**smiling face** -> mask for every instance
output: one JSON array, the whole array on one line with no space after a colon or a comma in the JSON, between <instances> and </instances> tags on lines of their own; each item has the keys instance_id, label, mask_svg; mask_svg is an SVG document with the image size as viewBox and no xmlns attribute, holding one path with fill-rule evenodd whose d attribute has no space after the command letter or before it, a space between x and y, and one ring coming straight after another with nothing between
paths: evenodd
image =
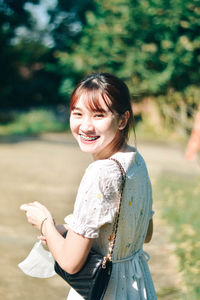
<instances>
[{"instance_id":1,"label":"smiling face","mask_svg":"<svg viewBox=\"0 0 200 300\"><path fill-rule=\"evenodd\" d=\"M110 111L103 98L99 95L98 103L99 108L93 109L88 105L87 94L82 94L71 110L70 119L70 127L73 135L77 141L82 151L93 155L94 159L101 159L106 158L115 153L113 145L118 138L118 134L120 130L120 119L117 113Z\"/></svg>"}]
</instances>

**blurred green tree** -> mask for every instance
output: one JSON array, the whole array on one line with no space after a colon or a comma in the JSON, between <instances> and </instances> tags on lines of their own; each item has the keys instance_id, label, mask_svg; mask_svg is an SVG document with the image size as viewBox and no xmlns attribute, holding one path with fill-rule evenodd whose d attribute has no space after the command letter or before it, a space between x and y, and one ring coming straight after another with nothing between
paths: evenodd
<instances>
[{"instance_id":1,"label":"blurred green tree","mask_svg":"<svg viewBox=\"0 0 200 300\"><path fill-rule=\"evenodd\" d=\"M157 0L112 0L108 1L104 0L92 0L92 7L86 5L80 22L81 26L75 39L68 40L66 45L62 45L58 54L60 60L60 64L64 71L65 76L60 90L64 93L70 91L76 81L83 76L91 72L102 71L106 71L114 73L126 81L130 88L132 93L139 96L165 94L171 89L182 91L187 87L191 85L199 85L200 81L200 42L199 34L200 30L200 0L179 0L175 1ZM73 70L73 76L70 76L69 70ZM58 1L60 4L64 1Z\"/></svg>"},{"instance_id":2,"label":"blurred green tree","mask_svg":"<svg viewBox=\"0 0 200 300\"><path fill-rule=\"evenodd\" d=\"M171 91L176 91L184 94L186 98L189 90L191 106L199 100L193 95L200 82L200 39L199 35L200 29L200 0L179 0L175 1L169 0L91 0L70 0L66 1L58 0L56 5L48 11L50 17L48 26L48 32L51 36L53 43L51 47L46 46L41 38L35 39L33 35L35 25L29 11L25 10L24 5L27 1L16 1L2 0L0 6L0 61L1 65L0 74L0 90L1 96L0 107L21 107L63 103L70 94L76 83L83 77L91 72L104 71L113 73L126 81L133 95L139 99L148 95L172 95ZM15 37L17 28L22 25L29 29L29 36L16 42ZM173 97L174 102L181 97ZM32 3L37 4L37 0L33 0Z\"/></svg>"},{"instance_id":3,"label":"blurred green tree","mask_svg":"<svg viewBox=\"0 0 200 300\"><path fill-rule=\"evenodd\" d=\"M0 66L0 109L26 108L32 106L48 105L60 103L62 101L61 96L58 95L58 88L60 83L61 75L51 67L56 64L56 59L53 55L51 49L45 45L38 30L38 38L36 39L33 34L35 29L36 24L29 11L25 9L26 0L14 1L4 0L0 2ZM28 31L23 36L17 35L19 28L22 31ZM31 3L38 4L39 0L32 0Z\"/></svg>"}]
</instances>

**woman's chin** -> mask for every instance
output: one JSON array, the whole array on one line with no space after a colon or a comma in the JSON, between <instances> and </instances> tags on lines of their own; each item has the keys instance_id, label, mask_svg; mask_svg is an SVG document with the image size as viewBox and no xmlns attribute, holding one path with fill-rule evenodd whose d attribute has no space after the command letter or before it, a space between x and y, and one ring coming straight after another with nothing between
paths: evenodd
<instances>
[{"instance_id":1,"label":"woman's chin","mask_svg":"<svg viewBox=\"0 0 200 300\"><path fill-rule=\"evenodd\" d=\"M79 146L81 151L85 153L92 154L95 152L94 146L93 148L92 145L84 144L86 143L79 142Z\"/></svg>"}]
</instances>

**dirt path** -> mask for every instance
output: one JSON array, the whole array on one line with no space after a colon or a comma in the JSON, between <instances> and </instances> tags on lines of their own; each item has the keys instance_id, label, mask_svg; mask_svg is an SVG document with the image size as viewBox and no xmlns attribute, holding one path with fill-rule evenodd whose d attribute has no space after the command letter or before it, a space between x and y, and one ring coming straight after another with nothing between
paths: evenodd
<instances>
[{"instance_id":1,"label":"dirt path","mask_svg":"<svg viewBox=\"0 0 200 300\"><path fill-rule=\"evenodd\" d=\"M1 206L0 215L0 239L1 243L0 252L1 275L0 286L0 299L5 300L15 300L20 299L37 300L47 299L52 300L65 299L68 289L67 285L60 278L56 277L48 279L34 279L26 276L17 268L17 264L27 255L36 240L37 233L32 227L27 225L23 213L19 211L20 204L30 201L39 200L50 208L50 210L55 212L54 216L57 222L62 222L65 215L72 211L74 199L79 182L85 168L92 160L86 155L81 153L71 137L64 135L47 135L37 139L27 139L19 141L5 141L0 144L0 187L1 195L0 202ZM176 267L177 262L175 258L172 254L172 245L169 244L168 237L168 229L161 219L158 210L155 217L155 230L153 239L151 244L146 247L146 251L150 253L151 257L150 265L159 299L170 300L178 299L179 289L181 285L181 279ZM195 164L186 163L183 158L183 153L179 149L166 146L153 145L141 143L140 147L149 167L150 174L153 182L162 171L171 169L178 172L184 166L183 172L192 173L199 173L199 168Z\"/></svg>"}]
</instances>

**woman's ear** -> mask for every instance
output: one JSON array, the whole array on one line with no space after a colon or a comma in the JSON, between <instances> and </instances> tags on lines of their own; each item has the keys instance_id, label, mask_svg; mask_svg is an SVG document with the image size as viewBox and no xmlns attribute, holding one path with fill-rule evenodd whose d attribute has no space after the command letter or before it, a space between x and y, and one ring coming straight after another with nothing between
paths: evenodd
<instances>
[{"instance_id":1,"label":"woman's ear","mask_svg":"<svg viewBox=\"0 0 200 300\"><path fill-rule=\"evenodd\" d=\"M124 114L120 116L119 125L119 130L123 130L126 126L129 118L130 116L130 112L127 110Z\"/></svg>"}]
</instances>

